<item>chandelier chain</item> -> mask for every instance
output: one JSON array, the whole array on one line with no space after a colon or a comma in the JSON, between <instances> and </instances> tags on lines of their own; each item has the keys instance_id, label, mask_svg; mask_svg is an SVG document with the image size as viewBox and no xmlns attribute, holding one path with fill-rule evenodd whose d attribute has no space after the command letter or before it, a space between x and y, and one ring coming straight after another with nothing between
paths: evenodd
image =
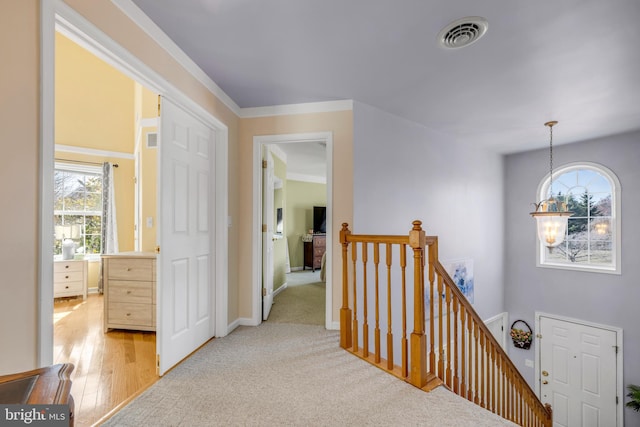
<instances>
[{"instance_id":1,"label":"chandelier chain","mask_svg":"<svg viewBox=\"0 0 640 427\"><path fill-rule=\"evenodd\" d=\"M553 195L553 126L549 126L550 130L550 146L549 150L550 154L550 184L549 188L550 192L550 196L552 199Z\"/></svg>"}]
</instances>

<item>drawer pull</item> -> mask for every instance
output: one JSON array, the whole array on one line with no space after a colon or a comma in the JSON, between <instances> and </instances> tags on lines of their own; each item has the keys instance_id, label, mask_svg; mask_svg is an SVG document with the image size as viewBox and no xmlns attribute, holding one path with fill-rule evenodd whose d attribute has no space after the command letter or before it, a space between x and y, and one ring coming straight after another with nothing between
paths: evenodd
<instances>
[{"instance_id":1,"label":"drawer pull","mask_svg":"<svg viewBox=\"0 0 640 427\"><path fill-rule=\"evenodd\" d=\"M125 293L130 294L131 294L131 291L129 290Z\"/></svg>"},{"instance_id":2,"label":"drawer pull","mask_svg":"<svg viewBox=\"0 0 640 427\"><path fill-rule=\"evenodd\" d=\"M127 313L126 316L131 316L131 313Z\"/></svg>"},{"instance_id":3,"label":"drawer pull","mask_svg":"<svg viewBox=\"0 0 640 427\"><path fill-rule=\"evenodd\" d=\"M129 267L128 266L127 271L131 271L131 268Z\"/></svg>"},{"instance_id":4,"label":"drawer pull","mask_svg":"<svg viewBox=\"0 0 640 427\"><path fill-rule=\"evenodd\" d=\"M65 289L68 289L69 287L70 286L65 286Z\"/></svg>"},{"instance_id":5,"label":"drawer pull","mask_svg":"<svg viewBox=\"0 0 640 427\"><path fill-rule=\"evenodd\" d=\"M69 278L68 274L66 277L65 275L65 279L68 279Z\"/></svg>"},{"instance_id":6,"label":"drawer pull","mask_svg":"<svg viewBox=\"0 0 640 427\"><path fill-rule=\"evenodd\" d=\"M65 267L67 270L70 266L69 265L65 265Z\"/></svg>"}]
</instances>

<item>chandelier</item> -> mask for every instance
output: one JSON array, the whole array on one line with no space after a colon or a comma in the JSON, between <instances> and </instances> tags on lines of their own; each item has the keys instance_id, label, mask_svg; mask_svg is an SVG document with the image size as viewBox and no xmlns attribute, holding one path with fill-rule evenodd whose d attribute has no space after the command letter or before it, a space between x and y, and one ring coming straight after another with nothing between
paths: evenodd
<instances>
[{"instance_id":1,"label":"chandelier","mask_svg":"<svg viewBox=\"0 0 640 427\"><path fill-rule=\"evenodd\" d=\"M567 210L566 202L553 198L553 126L557 124L557 121L550 121L544 124L549 127L550 133L549 156L550 161L549 174L549 198L541 201L535 204L536 208L531 214L536 220L538 238L542 244L548 248L550 252L564 241L567 227L568 219L573 213Z\"/></svg>"}]
</instances>

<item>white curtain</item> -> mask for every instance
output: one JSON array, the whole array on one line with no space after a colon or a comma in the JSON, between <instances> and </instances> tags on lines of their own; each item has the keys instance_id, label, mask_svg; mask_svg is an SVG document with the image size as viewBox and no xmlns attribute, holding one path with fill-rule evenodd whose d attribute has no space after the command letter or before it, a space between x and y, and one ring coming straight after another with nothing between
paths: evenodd
<instances>
[{"instance_id":1,"label":"white curtain","mask_svg":"<svg viewBox=\"0 0 640 427\"><path fill-rule=\"evenodd\" d=\"M114 186L114 177L113 175L114 165L106 161L103 165L103 180L102 191L103 201L102 224L102 254L113 254L119 252L118 245L118 239L116 213L115 195ZM103 269L101 264L101 273L99 279L98 289L101 294L103 291Z\"/></svg>"}]
</instances>

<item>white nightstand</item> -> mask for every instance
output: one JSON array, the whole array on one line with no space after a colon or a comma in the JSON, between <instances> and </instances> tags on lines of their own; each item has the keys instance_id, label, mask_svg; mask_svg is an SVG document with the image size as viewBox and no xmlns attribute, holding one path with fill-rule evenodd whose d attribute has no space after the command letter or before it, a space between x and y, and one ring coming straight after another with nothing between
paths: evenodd
<instances>
[{"instance_id":1,"label":"white nightstand","mask_svg":"<svg viewBox=\"0 0 640 427\"><path fill-rule=\"evenodd\" d=\"M54 298L74 296L82 295L84 300L87 298L87 289L88 291L87 277L88 265L86 260L62 260L58 261L54 261Z\"/></svg>"}]
</instances>

